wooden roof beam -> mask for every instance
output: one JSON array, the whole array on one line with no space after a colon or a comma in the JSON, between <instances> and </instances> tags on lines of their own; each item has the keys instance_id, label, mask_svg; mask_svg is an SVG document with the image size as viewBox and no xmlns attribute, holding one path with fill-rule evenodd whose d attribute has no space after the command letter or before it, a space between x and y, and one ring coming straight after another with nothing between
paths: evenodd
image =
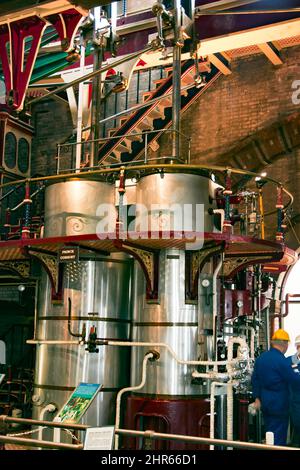
<instances>
[{"instance_id":1,"label":"wooden roof beam","mask_svg":"<svg viewBox=\"0 0 300 470\"><path fill-rule=\"evenodd\" d=\"M208 58L211 63L220 71L225 75L230 75L232 72L230 66L230 62L229 57L225 54L227 53L214 53L216 54L212 54L208 55Z\"/></svg>"},{"instance_id":2,"label":"wooden roof beam","mask_svg":"<svg viewBox=\"0 0 300 470\"><path fill-rule=\"evenodd\" d=\"M267 42L269 43L258 44L259 49L261 50L272 63L273 65L278 66L283 64L283 62L280 56L280 52L272 42Z\"/></svg>"}]
</instances>

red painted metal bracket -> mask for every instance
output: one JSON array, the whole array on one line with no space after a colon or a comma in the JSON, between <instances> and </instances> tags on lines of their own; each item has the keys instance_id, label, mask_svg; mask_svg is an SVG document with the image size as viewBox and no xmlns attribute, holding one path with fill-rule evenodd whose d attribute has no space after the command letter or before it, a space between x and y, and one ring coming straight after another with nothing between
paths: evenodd
<instances>
[{"instance_id":1,"label":"red painted metal bracket","mask_svg":"<svg viewBox=\"0 0 300 470\"><path fill-rule=\"evenodd\" d=\"M75 35L81 21L83 17L81 13L74 9L71 9L58 14L51 15L45 18L54 26L58 33L61 41L61 45L63 50L67 52L73 48L73 44Z\"/></svg>"},{"instance_id":2,"label":"red painted metal bracket","mask_svg":"<svg viewBox=\"0 0 300 470\"><path fill-rule=\"evenodd\" d=\"M24 19L13 22L8 25L10 41L9 46L10 51L6 50L6 53L9 58L9 65L11 76L10 88L6 88L8 99L8 104L12 106L15 109L21 109L23 105L25 95L33 69L40 44L43 33L46 27L46 21L36 16ZM25 48L25 42L26 38L31 38L31 45L25 63L25 58L24 54Z\"/></svg>"},{"instance_id":3,"label":"red painted metal bracket","mask_svg":"<svg viewBox=\"0 0 300 470\"><path fill-rule=\"evenodd\" d=\"M74 36L83 17L76 9L70 9L60 13L54 14L45 18L41 18L37 16L28 17L15 21L0 26L0 56L6 88L7 104L13 109L18 110L22 109L26 92L32 73L43 33L46 27L49 22L53 24L57 31L61 40L63 50L68 51L73 48ZM26 38L31 39L30 48L25 58L25 44Z\"/></svg>"}]
</instances>

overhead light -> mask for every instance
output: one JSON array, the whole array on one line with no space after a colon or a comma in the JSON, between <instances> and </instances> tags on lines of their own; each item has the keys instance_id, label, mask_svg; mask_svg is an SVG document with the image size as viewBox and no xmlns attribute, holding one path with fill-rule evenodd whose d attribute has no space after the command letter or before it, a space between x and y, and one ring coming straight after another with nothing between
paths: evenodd
<instances>
[{"instance_id":1,"label":"overhead light","mask_svg":"<svg viewBox=\"0 0 300 470\"><path fill-rule=\"evenodd\" d=\"M18 285L18 288L19 292L24 292L25 290L25 286L23 284L19 284L21 285Z\"/></svg>"},{"instance_id":2,"label":"overhead light","mask_svg":"<svg viewBox=\"0 0 300 470\"><path fill-rule=\"evenodd\" d=\"M261 177L266 177L267 176L267 172L265 171L261 173Z\"/></svg>"},{"instance_id":3,"label":"overhead light","mask_svg":"<svg viewBox=\"0 0 300 470\"><path fill-rule=\"evenodd\" d=\"M260 181L261 180L261 176L257 176L256 178L255 176L255 181Z\"/></svg>"}]
</instances>

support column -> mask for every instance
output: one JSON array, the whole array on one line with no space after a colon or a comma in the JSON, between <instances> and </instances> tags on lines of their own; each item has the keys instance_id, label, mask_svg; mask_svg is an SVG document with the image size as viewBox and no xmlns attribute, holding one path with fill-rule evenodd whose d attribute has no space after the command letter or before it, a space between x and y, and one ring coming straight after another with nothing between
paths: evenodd
<instances>
[{"instance_id":1,"label":"support column","mask_svg":"<svg viewBox=\"0 0 300 470\"><path fill-rule=\"evenodd\" d=\"M180 33L181 29L181 0L174 0L174 38L173 61L173 78L172 101L172 120L173 124L172 153L172 157L178 159L180 156L180 122L181 100L181 51L183 44Z\"/></svg>"}]
</instances>

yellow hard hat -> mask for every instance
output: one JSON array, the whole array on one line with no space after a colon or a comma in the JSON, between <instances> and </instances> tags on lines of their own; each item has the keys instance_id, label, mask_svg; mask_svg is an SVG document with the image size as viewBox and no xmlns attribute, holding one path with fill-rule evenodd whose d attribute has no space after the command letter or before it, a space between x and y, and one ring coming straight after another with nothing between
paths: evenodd
<instances>
[{"instance_id":1,"label":"yellow hard hat","mask_svg":"<svg viewBox=\"0 0 300 470\"><path fill-rule=\"evenodd\" d=\"M272 340L289 341L290 341L290 339L289 335L286 331L282 329L279 329L273 334L272 339Z\"/></svg>"}]
</instances>

